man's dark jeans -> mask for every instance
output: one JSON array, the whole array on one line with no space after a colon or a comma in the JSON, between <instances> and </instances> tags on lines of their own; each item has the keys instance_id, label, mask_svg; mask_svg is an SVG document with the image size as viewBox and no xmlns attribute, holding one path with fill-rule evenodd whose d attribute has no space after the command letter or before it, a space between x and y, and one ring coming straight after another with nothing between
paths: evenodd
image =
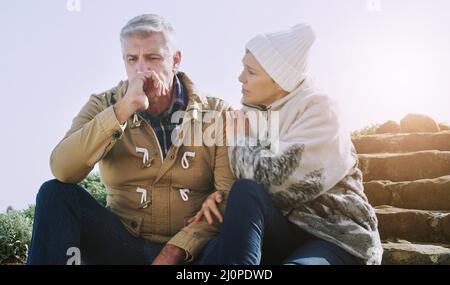
<instances>
[{"instance_id":1,"label":"man's dark jeans","mask_svg":"<svg viewBox=\"0 0 450 285\"><path fill-rule=\"evenodd\" d=\"M145 239L132 236L125 228L119 219L113 212L96 202L88 192L78 185L62 183L56 180L46 181L41 187L36 198L36 206L33 230L28 259L28 264L65 264L73 255L69 249L74 247L80 250L82 264L150 264L164 246L164 244L153 243Z\"/></svg>"}]
</instances>

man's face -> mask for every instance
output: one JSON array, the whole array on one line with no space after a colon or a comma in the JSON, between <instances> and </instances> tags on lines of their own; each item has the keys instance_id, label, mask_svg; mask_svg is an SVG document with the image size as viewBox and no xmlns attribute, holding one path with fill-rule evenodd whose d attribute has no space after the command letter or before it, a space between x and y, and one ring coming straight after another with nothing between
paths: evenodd
<instances>
[{"instance_id":1,"label":"man's face","mask_svg":"<svg viewBox=\"0 0 450 285\"><path fill-rule=\"evenodd\" d=\"M166 110L170 105L173 80L175 67L181 62L181 55L179 51L175 52L175 54L171 54L163 35L160 33L153 33L145 37L131 36L123 40L122 47L123 57L128 78L130 79L135 76L138 72L155 71L164 84L169 89L168 96L161 96L159 97L148 95L150 105L147 111L154 115L158 115Z\"/></svg>"}]
</instances>

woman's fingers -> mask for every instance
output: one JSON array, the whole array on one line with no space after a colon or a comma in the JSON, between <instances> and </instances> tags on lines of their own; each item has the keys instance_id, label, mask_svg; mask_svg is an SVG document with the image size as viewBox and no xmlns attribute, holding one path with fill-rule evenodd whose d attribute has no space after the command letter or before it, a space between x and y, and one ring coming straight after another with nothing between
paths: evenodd
<instances>
[{"instance_id":1,"label":"woman's fingers","mask_svg":"<svg viewBox=\"0 0 450 285\"><path fill-rule=\"evenodd\" d=\"M203 211L203 215L204 215L206 219L209 224L213 224L213 219L210 212L209 208L205 208Z\"/></svg>"},{"instance_id":2,"label":"woman's fingers","mask_svg":"<svg viewBox=\"0 0 450 285\"><path fill-rule=\"evenodd\" d=\"M190 218L187 222L188 225L195 221L196 216L194 216Z\"/></svg>"},{"instance_id":3,"label":"woman's fingers","mask_svg":"<svg viewBox=\"0 0 450 285\"><path fill-rule=\"evenodd\" d=\"M202 217L203 216L204 216L209 224L213 224L214 220L212 214L218 219L221 224L223 220L223 218L216 204L216 203L220 203L223 201L223 197L222 193L218 192L211 194L203 204L201 210L197 212L197 214L189 219L186 223L190 224L194 222L198 223Z\"/></svg>"},{"instance_id":4,"label":"woman's fingers","mask_svg":"<svg viewBox=\"0 0 450 285\"><path fill-rule=\"evenodd\" d=\"M194 217L190 218L194 220L192 221L198 223L203 215L203 209L201 209L201 210L197 212L197 213Z\"/></svg>"},{"instance_id":5,"label":"woman's fingers","mask_svg":"<svg viewBox=\"0 0 450 285\"><path fill-rule=\"evenodd\" d=\"M213 203L210 203L209 207L210 209L217 218L218 219L220 223L222 223L222 219L223 220L219 210L218 209L215 202L211 202Z\"/></svg>"},{"instance_id":6,"label":"woman's fingers","mask_svg":"<svg viewBox=\"0 0 450 285\"><path fill-rule=\"evenodd\" d=\"M223 199L222 193L217 193L215 197L215 201L218 203L220 203L224 200Z\"/></svg>"}]
</instances>

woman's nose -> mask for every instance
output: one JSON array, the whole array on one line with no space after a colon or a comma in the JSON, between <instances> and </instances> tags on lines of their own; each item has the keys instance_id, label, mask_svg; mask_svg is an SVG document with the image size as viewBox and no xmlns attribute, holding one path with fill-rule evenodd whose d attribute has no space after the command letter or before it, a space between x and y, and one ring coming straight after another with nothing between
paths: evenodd
<instances>
[{"instance_id":1,"label":"woman's nose","mask_svg":"<svg viewBox=\"0 0 450 285\"><path fill-rule=\"evenodd\" d=\"M244 80L243 71L239 76L238 78L239 82L244 83Z\"/></svg>"}]
</instances>

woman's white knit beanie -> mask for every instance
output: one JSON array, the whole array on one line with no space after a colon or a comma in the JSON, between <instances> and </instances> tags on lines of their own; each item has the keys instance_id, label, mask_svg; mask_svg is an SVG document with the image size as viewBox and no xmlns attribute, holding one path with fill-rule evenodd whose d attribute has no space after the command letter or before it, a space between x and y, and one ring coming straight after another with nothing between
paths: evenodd
<instances>
[{"instance_id":1,"label":"woman's white knit beanie","mask_svg":"<svg viewBox=\"0 0 450 285\"><path fill-rule=\"evenodd\" d=\"M246 49L250 51L256 58L261 65L274 81L279 84L282 89L288 92L292 92L307 76L307 66L309 50L315 40L315 36L311 27L306 24L298 24L287 30L271 33L257 35L246 44Z\"/></svg>"}]
</instances>

